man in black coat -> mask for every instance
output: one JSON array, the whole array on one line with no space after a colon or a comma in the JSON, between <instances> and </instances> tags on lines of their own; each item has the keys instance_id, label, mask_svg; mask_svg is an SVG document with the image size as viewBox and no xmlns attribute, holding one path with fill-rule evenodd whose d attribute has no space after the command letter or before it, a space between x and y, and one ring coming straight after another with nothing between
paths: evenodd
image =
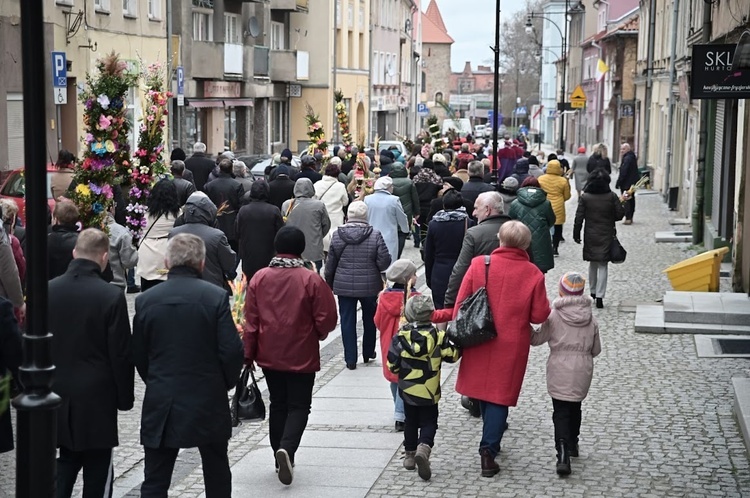
<instances>
[{"instance_id":1,"label":"man in black coat","mask_svg":"<svg viewBox=\"0 0 750 498\"><path fill-rule=\"evenodd\" d=\"M274 241L277 233L284 225L280 210L269 202L269 187L265 182L259 181L252 184L250 191L246 196L250 201L240 209L236 221L236 232L239 244L239 256L242 262L242 270L248 282L256 272L268 265L275 254Z\"/></svg>"},{"instance_id":2,"label":"man in black coat","mask_svg":"<svg viewBox=\"0 0 750 498\"><path fill-rule=\"evenodd\" d=\"M469 202L474 203L480 194L486 192L495 190L492 186L484 182L484 165L479 161L471 161L468 166L469 181L462 186L461 191L462 197Z\"/></svg>"},{"instance_id":3,"label":"man in black coat","mask_svg":"<svg viewBox=\"0 0 750 498\"><path fill-rule=\"evenodd\" d=\"M194 152L192 156L185 160L185 168L193 173L193 178L196 189L203 191L209 176L216 164L206 153L206 145L201 142L196 142L193 147Z\"/></svg>"},{"instance_id":4,"label":"man in black coat","mask_svg":"<svg viewBox=\"0 0 750 498\"><path fill-rule=\"evenodd\" d=\"M241 205L241 200L244 194L244 189L241 183L234 178L232 173L233 169L233 162L229 159L222 159L219 164L220 171L216 179L205 185L205 192L218 209L218 213L217 218L219 227L225 234L233 251L237 252L237 238L235 232L235 223L236 217Z\"/></svg>"},{"instance_id":5,"label":"man in black coat","mask_svg":"<svg viewBox=\"0 0 750 498\"><path fill-rule=\"evenodd\" d=\"M623 143L620 150L622 158L616 188L619 188L624 195L633 185L639 181L640 175L637 163L637 159L635 154L628 143ZM625 214L625 220L623 224L628 225L632 224L633 217L635 209L635 195L628 195L628 199L624 202Z\"/></svg>"},{"instance_id":6,"label":"man in black coat","mask_svg":"<svg viewBox=\"0 0 750 498\"><path fill-rule=\"evenodd\" d=\"M170 170L173 176L173 182L177 189L180 206L184 206L191 194L196 191L195 185L191 182L184 178L184 173L186 170L184 161L180 160L173 160L170 166Z\"/></svg>"},{"instance_id":7,"label":"man in black coat","mask_svg":"<svg viewBox=\"0 0 750 498\"><path fill-rule=\"evenodd\" d=\"M109 239L105 233L97 229L87 229L80 233L75 244L74 257L65 274L49 282L49 327L52 334L52 359L56 367L55 377L52 389L63 399L58 414L57 445L60 449L57 476L58 498L71 496L79 471L84 468L84 496L111 496L113 479L112 448L118 446L117 411L131 410L134 402L134 369L131 361L130 326L126 301L120 289L105 282L101 275L108 261Z\"/></svg>"},{"instance_id":8,"label":"man in black coat","mask_svg":"<svg viewBox=\"0 0 750 498\"><path fill-rule=\"evenodd\" d=\"M53 223L51 231L48 235L48 248L47 252L48 266L48 281L62 275L67 271L69 263L73 260L73 251L79 234L77 223L79 220L79 210L73 202L67 201L56 202L53 214Z\"/></svg>"},{"instance_id":9,"label":"man in black coat","mask_svg":"<svg viewBox=\"0 0 750 498\"><path fill-rule=\"evenodd\" d=\"M285 201L294 197L294 189L295 183L290 177L290 171L287 165L280 165L276 170L277 173L276 178L269 182L269 202L280 209Z\"/></svg>"},{"instance_id":10,"label":"man in black coat","mask_svg":"<svg viewBox=\"0 0 750 498\"><path fill-rule=\"evenodd\" d=\"M232 485L227 450L228 440L231 435L231 421L227 391L236 385L243 362L243 347L231 315L226 292L200 278L205 262L205 245L199 237L191 234L179 234L168 241L165 264L169 270L168 280L140 295L136 300L136 311L133 324L133 357L137 369L146 386L141 419L141 442L145 450L145 468L141 494L143 498L163 497L167 495L176 458L180 448L198 447L201 455L206 495L210 497L230 498Z\"/></svg>"},{"instance_id":11,"label":"man in black coat","mask_svg":"<svg viewBox=\"0 0 750 498\"><path fill-rule=\"evenodd\" d=\"M298 180L301 178L306 178L310 179L313 184L322 179L322 175L318 171L319 165L315 157L309 155L305 155L301 160L301 171L295 176L294 181Z\"/></svg>"}]
</instances>

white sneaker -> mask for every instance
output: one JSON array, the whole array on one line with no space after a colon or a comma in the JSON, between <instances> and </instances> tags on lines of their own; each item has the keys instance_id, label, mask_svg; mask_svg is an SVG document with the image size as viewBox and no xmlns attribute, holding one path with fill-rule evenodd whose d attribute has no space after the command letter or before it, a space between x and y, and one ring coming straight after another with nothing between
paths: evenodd
<instances>
[{"instance_id":1,"label":"white sneaker","mask_svg":"<svg viewBox=\"0 0 750 498\"><path fill-rule=\"evenodd\" d=\"M276 460L278 464L278 477L280 482L285 485L290 485L293 480L293 467L291 463L290 458L286 450L280 448L275 455Z\"/></svg>"}]
</instances>

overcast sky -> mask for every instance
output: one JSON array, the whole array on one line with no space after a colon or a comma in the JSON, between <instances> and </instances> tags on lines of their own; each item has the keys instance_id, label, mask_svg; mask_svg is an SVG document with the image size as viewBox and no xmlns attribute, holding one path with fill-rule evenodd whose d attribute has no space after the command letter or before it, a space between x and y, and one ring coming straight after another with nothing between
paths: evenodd
<instances>
[{"instance_id":1,"label":"overcast sky","mask_svg":"<svg viewBox=\"0 0 750 498\"><path fill-rule=\"evenodd\" d=\"M472 67L476 69L477 65L493 58L493 54L489 47L494 45L494 16L496 0L436 0L438 4L449 34L455 41L452 47L451 65L454 72L462 71L466 61L472 61ZM501 14L503 22L517 11L526 9L526 0L501 0ZM422 0L423 10L429 5L429 0Z\"/></svg>"}]
</instances>

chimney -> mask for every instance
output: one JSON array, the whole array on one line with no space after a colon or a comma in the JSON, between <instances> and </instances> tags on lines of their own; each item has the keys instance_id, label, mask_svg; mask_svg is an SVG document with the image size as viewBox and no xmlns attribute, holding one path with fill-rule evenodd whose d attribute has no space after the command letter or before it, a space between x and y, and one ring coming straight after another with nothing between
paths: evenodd
<instances>
[{"instance_id":1,"label":"chimney","mask_svg":"<svg viewBox=\"0 0 750 498\"><path fill-rule=\"evenodd\" d=\"M472 74L471 62L469 61L468 60L465 64L464 71L463 69L463 74Z\"/></svg>"}]
</instances>

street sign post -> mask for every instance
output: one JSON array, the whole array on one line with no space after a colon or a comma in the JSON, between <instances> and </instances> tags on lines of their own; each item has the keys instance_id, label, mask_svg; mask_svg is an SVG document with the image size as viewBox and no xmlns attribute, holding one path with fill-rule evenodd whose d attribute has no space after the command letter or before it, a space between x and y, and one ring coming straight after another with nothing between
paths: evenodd
<instances>
[{"instance_id":1,"label":"street sign post","mask_svg":"<svg viewBox=\"0 0 750 498\"><path fill-rule=\"evenodd\" d=\"M576 109L582 109L586 107L587 98L585 93L582 87L578 85L571 94L570 99L571 108Z\"/></svg>"},{"instance_id":2,"label":"street sign post","mask_svg":"<svg viewBox=\"0 0 750 498\"><path fill-rule=\"evenodd\" d=\"M65 52L51 52L52 59L53 83L53 99L55 104L60 105L67 103L67 65Z\"/></svg>"},{"instance_id":3,"label":"street sign post","mask_svg":"<svg viewBox=\"0 0 750 498\"><path fill-rule=\"evenodd\" d=\"M184 69L181 65L176 67L177 85L177 105L181 107L184 106Z\"/></svg>"}]
</instances>

